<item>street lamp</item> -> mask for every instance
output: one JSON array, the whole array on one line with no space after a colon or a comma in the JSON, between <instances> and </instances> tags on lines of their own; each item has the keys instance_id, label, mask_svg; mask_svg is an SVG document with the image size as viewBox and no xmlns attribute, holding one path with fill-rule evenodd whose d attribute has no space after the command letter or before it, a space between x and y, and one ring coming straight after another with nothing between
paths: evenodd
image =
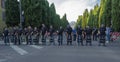
<instances>
[{"instance_id":1,"label":"street lamp","mask_svg":"<svg viewBox=\"0 0 120 62\"><path fill-rule=\"evenodd\" d=\"M22 28L22 11L21 4L21 0L16 0L19 2L19 6L20 16L20 28Z\"/></svg>"}]
</instances>

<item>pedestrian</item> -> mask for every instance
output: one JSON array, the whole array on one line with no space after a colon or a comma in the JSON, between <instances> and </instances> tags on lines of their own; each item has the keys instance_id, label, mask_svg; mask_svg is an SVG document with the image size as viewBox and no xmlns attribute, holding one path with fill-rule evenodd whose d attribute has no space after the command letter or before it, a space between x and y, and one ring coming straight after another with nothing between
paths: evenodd
<instances>
[{"instance_id":1,"label":"pedestrian","mask_svg":"<svg viewBox=\"0 0 120 62\"><path fill-rule=\"evenodd\" d=\"M33 34L33 41L37 46L39 43L39 33L37 27L34 27Z\"/></svg>"},{"instance_id":2,"label":"pedestrian","mask_svg":"<svg viewBox=\"0 0 120 62\"><path fill-rule=\"evenodd\" d=\"M112 39L113 36L112 35L114 31L113 27L112 26L111 24L110 29L110 41L113 42L113 37Z\"/></svg>"},{"instance_id":3,"label":"pedestrian","mask_svg":"<svg viewBox=\"0 0 120 62\"><path fill-rule=\"evenodd\" d=\"M99 32L98 32L100 37L98 38L100 39L99 41L99 45L100 47L102 42L103 46L107 46L105 44L105 40L106 32L105 34L106 29L104 25L102 24L100 28L99 27Z\"/></svg>"},{"instance_id":4,"label":"pedestrian","mask_svg":"<svg viewBox=\"0 0 120 62\"><path fill-rule=\"evenodd\" d=\"M106 43L109 43L110 41L110 30L111 30L109 26L107 26L106 29Z\"/></svg>"},{"instance_id":5,"label":"pedestrian","mask_svg":"<svg viewBox=\"0 0 120 62\"><path fill-rule=\"evenodd\" d=\"M91 47L92 45L92 39L91 41L92 29L88 26L87 26L85 31L86 39L86 47L88 44L88 42Z\"/></svg>"},{"instance_id":6,"label":"pedestrian","mask_svg":"<svg viewBox=\"0 0 120 62\"><path fill-rule=\"evenodd\" d=\"M13 44L18 45L22 44L21 43L21 42L20 38L22 33L22 29L18 28L17 28L15 32L15 43Z\"/></svg>"},{"instance_id":7,"label":"pedestrian","mask_svg":"<svg viewBox=\"0 0 120 62\"><path fill-rule=\"evenodd\" d=\"M79 46L81 42L82 47L83 45L84 47L83 40L83 34L82 36L83 32L83 29L79 26L81 25L78 25L77 30L77 42Z\"/></svg>"},{"instance_id":8,"label":"pedestrian","mask_svg":"<svg viewBox=\"0 0 120 62\"><path fill-rule=\"evenodd\" d=\"M45 25L43 23L42 26L41 30L42 40L42 45L46 45L46 39L47 29Z\"/></svg>"},{"instance_id":9,"label":"pedestrian","mask_svg":"<svg viewBox=\"0 0 120 62\"><path fill-rule=\"evenodd\" d=\"M58 41L59 45L62 45L63 43L63 31L64 31L62 27L61 25L58 31Z\"/></svg>"},{"instance_id":10,"label":"pedestrian","mask_svg":"<svg viewBox=\"0 0 120 62\"><path fill-rule=\"evenodd\" d=\"M76 41L76 29L74 27L73 32L73 41Z\"/></svg>"},{"instance_id":11,"label":"pedestrian","mask_svg":"<svg viewBox=\"0 0 120 62\"><path fill-rule=\"evenodd\" d=\"M53 42L53 45L55 45L54 37L54 33L55 31L52 25L51 25L49 30L50 42L50 46Z\"/></svg>"},{"instance_id":12,"label":"pedestrian","mask_svg":"<svg viewBox=\"0 0 120 62\"><path fill-rule=\"evenodd\" d=\"M10 44L9 39L9 33L8 28L5 28L3 32L4 40L5 45L6 45Z\"/></svg>"},{"instance_id":13,"label":"pedestrian","mask_svg":"<svg viewBox=\"0 0 120 62\"><path fill-rule=\"evenodd\" d=\"M95 26L93 29L93 41L97 41L97 39L98 35L97 37L98 30Z\"/></svg>"},{"instance_id":14,"label":"pedestrian","mask_svg":"<svg viewBox=\"0 0 120 62\"><path fill-rule=\"evenodd\" d=\"M24 43L26 42L26 33L27 31L26 30L28 29L24 28L23 28L20 38L21 42Z\"/></svg>"},{"instance_id":15,"label":"pedestrian","mask_svg":"<svg viewBox=\"0 0 120 62\"><path fill-rule=\"evenodd\" d=\"M72 29L70 25L68 25L66 30L67 38L67 45L72 45Z\"/></svg>"},{"instance_id":16,"label":"pedestrian","mask_svg":"<svg viewBox=\"0 0 120 62\"><path fill-rule=\"evenodd\" d=\"M32 37L33 31L31 26L28 26L27 39L27 43L25 44L29 45L28 44L32 45L33 44Z\"/></svg>"}]
</instances>

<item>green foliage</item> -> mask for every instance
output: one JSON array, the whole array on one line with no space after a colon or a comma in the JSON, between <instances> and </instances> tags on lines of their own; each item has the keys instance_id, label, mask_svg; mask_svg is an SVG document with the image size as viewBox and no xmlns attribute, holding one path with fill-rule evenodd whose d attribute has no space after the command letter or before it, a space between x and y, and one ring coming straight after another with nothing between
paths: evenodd
<instances>
[{"instance_id":1,"label":"green foliage","mask_svg":"<svg viewBox=\"0 0 120 62\"><path fill-rule=\"evenodd\" d=\"M93 15L94 13L93 23L93 27L99 27L99 21L98 23L99 18L99 14L100 8L98 5L98 4L94 6Z\"/></svg>"},{"instance_id":2,"label":"green foliage","mask_svg":"<svg viewBox=\"0 0 120 62\"><path fill-rule=\"evenodd\" d=\"M82 26L82 15L80 16L78 16L77 23L76 24L76 28L78 25Z\"/></svg>"},{"instance_id":3,"label":"green foliage","mask_svg":"<svg viewBox=\"0 0 120 62\"><path fill-rule=\"evenodd\" d=\"M88 9L85 9L85 10L83 14L82 23L82 27L85 28L87 26L88 22L88 20L87 22L89 14Z\"/></svg>"},{"instance_id":4,"label":"green foliage","mask_svg":"<svg viewBox=\"0 0 120 62\"><path fill-rule=\"evenodd\" d=\"M88 25L92 27L94 26L94 17L95 17L93 13L93 10L90 10L90 14L88 18Z\"/></svg>"},{"instance_id":5,"label":"green foliage","mask_svg":"<svg viewBox=\"0 0 120 62\"><path fill-rule=\"evenodd\" d=\"M62 23L61 26L64 28L66 28L68 24L67 15L65 13L64 15L61 19Z\"/></svg>"},{"instance_id":6,"label":"green foliage","mask_svg":"<svg viewBox=\"0 0 120 62\"><path fill-rule=\"evenodd\" d=\"M3 21L2 20L2 10L0 6L0 32L1 34L3 30L6 26L5 22Z\"/></svg>"},{"instance_id":7,"label":"green foliage","mask_svg":"<svg viewBox=\"0 0 120 62\"><path fill-rule=\"evenodd\" d=\"M62 26L66 26L67 22L68 24L67 18L63 21L63 19L60 19L60 17L56 12L55 6L53 2L50 6L49 3L47 0L21 0L22 6L22 11L24 11L24 16L25 22L24 20L25 26L29 26L30 25L34 27L34 26L38 27L41 26L42 22L43 23L49 27L50 25L54 25L52 26L56 29L60 27L58 26L64 25ZM7 18L6 22L8 26L17 25L19 25L19 18L20 20L19 13L19 6L18 8L19 2L18 4L17 0L6 0L6 14ZM67 15L63 16L63 17L67 17L66 16ZM15 17L16 16L18 17Z\"/></svg>"},{"instance_id":8,"label":"green foliage","mask_svg":"<svg viewBox=\"0 0 120 62\"><path fill-rule=\"evenodd\" d=\"M19 20L20 20L19 16L20 18L19 13L19 8L17 0L6 0L5 5L6 12L5 10L6 16L6 22L7 26L14 26L19 25Z\"/></svg>"},{"instance_id":9,"label":"green foliage","mask_svg":"<svg viewBox=\"0 0 120 62\"><path fill-rule=\"evenodd\" d=\"M111 8L112 3L111 5L112 1L111 3L112 0L106 0L105 7L105 13L104 11L105 15L105 24L106 26L110 26L111 24L111 18L112 20L111 15L112 6Z\"/></svg>"},{"instance_id":10,"label":"green foliage","mask_svg":"<svg viewBox=\"0 0 120 62\"><path fill-rule=\"evenodd\" d=\"M120 0L112 0L112 23L113 27L117 32L120 28Z\"/></svg>"},{"instance_id":11,"label":"green foliage","mask_svg":"<svg viewBox=\"0 0 120 62\"><path fill-rule=\"evenodd\" d=\"M119 24L120 26L120 17L119 19L120 15L120 0L101 0L100 6L96 5L95 4L94 9L91 9L89 14L87 10L87 8L84 12L83 15L78 17L77 24L76 25L80 24L80 26L81 24L83 28L88 25L91 27L100 27L101 24L105 24L105 26L111 26L112 24L112 26L117 32L120 28ZM81 18L82 16L82 20Z\"/></svg>"}]
</instances>

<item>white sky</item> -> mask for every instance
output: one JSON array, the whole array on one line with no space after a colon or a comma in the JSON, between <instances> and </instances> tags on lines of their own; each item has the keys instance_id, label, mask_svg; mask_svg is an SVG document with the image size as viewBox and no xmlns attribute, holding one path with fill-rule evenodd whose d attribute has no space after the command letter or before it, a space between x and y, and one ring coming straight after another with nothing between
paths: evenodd
<instances>
[{"instance_id":1,"label":"white sky","mask_svg":"<svg viewBox=\"0 0 120 62\"><path fill-rule=\"evenodd\" d=\"M76 21L79 15L82 15L85 9L87 8L89 10L95 7L93 6L96 5L98 3L100 3L100 0L47 0L51 3L49 4L54 3L56 7L56 11L58 15L59 14L61 17L66 13L67 14L67 18L69 22L74 21Z\"/></svg>"}]
</instances>

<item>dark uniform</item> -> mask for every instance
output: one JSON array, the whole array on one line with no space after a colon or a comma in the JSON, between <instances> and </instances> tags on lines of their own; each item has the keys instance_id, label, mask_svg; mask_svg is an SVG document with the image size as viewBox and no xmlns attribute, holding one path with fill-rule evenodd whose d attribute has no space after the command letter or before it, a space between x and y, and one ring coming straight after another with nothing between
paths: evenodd
<instances>
[{"instance_id":1,"label":"dark uniform","mask_svg":"<svg viewBox=\"0 0 120 62\"><path fill-rule=\"evenodd\" d=\"M72 45L72 29L69 25L69 27L67 27L67 45L70 45L68 44Z\"/></svg>"},{"instance_id":2,"label":"dark uniform","mask_svg":"<svg viewBox=\"0 0 120 62\"><path fill-rule=\"evenodd\" d=\"M32 29L28 29L27 36L27 46L28 44L32 45L33 44L32 39L33 30Z\"/></svg>"},{"instance_id":3,"label":"dark uniform","mask_svg":"<svg viewBox=\"0 0 120 62\"><path fill-rule=\"evenodd\" d=\"M50 37L50 45L53 43L55 46L54 38L54 34L53 36L54 30L55 29L51 28L49 30L50 35L49 33Z\"/></svg>"},{"instance_id":4,"label":"dark uniform","mask_svg":"<svg viewBox=\"0 0 120 62\"><path fill-rule=\"evenodd\" d=\"M41 29L42 41L42 45L46 45L46 36L45 35L47 31L47 28L46 27L42 27Z\"/></svg>"},{"instance_id":5,"label":"dark uniform","mask_svg":"<svg viewBox=\"0 0 120 62\"><path fill-rule=\"evenodd\" d=\"M14 43L15 45L19 44L20 46L21 43L20 38L22 31L18 29L15 31L15 39Z\"/></svg>"},{"instance_id":6,"label":"dark uniform","mask_svg":"<svg viewBox=\"0 0 120 62\"><path fill-rule=\"evenodd\" d=\"M15 45L16 39L16 34L17 30L14 26L12 37L13 35L13 41Z\"/></svg>"},{"instance_id":7,"label":"dark uniform","mask_svg":"<svg viewBox=\"0 0 120 62\"><path fill-rule=\"evenodd\" d=\"M37 45L39 44L39 34L38 30L34 30L33 32L33 36L34 36L33 42Z\"/></svg>"},{"instance_id":8,"label":"dark uniform","mask_svg":"<svg viewBox=\"0 0 120 62\"><path fill-rule=\"evenodd\" d=\"M24 40L26 43L27 45L28 40L27 36L28 38L28 32L27 28L24 28L23 32L24 38L25 36Z\"/></svg>"},{"instance_id":9,"label":"dark uniform","mask_svg":"<svg viewBox=\"0 0 120 62\"><path fill-rule=\"evenodd\" d=\"M76 29L73 29L73 41L76 41Z\"/></svg>"},{"instance_id":10,"label":"dark uniform","mask_svg":"<svg viewBox=\"0 0 120 62\"><path fill-rule=\"evenodd\" d=\"M4 41L5 45L7 45L7 43L11 43L9 41L9 33L8 29L6 29L3 31Z\"/></svg>"},{"instance_id":11,"label":"dark uniform","mask_svg":"<svg viewBox=\"0 0 120 62\"><path fill-rule=\"evenodd\" d=\"M92 30L90 28L86 28L85 32L86 34L86 45L88 45L88 42L91 47L92 43L91 38Z\"/></svg>"},{"instance_id":12,"label":"dark uniform","mask_svg":"<svg viewBox=\"0 0 120 62\"><path fill-rule=\"evenodd\" d=\"M61 27L58 31L58 41L59 45L62 45L63 43L63 31L64 31Z\"/></svg>"},{"instance_id":13,"label":"dark uniform","mask_svg":"<svg viewBox=\"0 0 120 62\"><path fill-rule=\"evenodd\" d=\"M99 47L101 44L102 42L105 47L105 40L106 32L105 34L106 28L105 27L101 27L99 30L100 32L99 37L100 35Z\"/></svg>"},{"instance_id":14,"label":"dark uniform","mask_svg":"<svg viewBox=\"0 0 120 62\"><path fill-rule=\"evenodd\" d=\"M97 36L98 30L99 29L95 28L93 30L93 40L96 41L97 41Z\"/></svg>"},{"instance_id":15,"label":"dark uniform","mask_svg":"<svg viewBox=\"0 0 120 62\"><path fill-rule=\"evenodd\" d=\"M83 32L82 28L78 27L77 30L77 42L79 46L81 42L82 47L83 45L83 41L82 32Z\"/></svg>"}]
</instances>

